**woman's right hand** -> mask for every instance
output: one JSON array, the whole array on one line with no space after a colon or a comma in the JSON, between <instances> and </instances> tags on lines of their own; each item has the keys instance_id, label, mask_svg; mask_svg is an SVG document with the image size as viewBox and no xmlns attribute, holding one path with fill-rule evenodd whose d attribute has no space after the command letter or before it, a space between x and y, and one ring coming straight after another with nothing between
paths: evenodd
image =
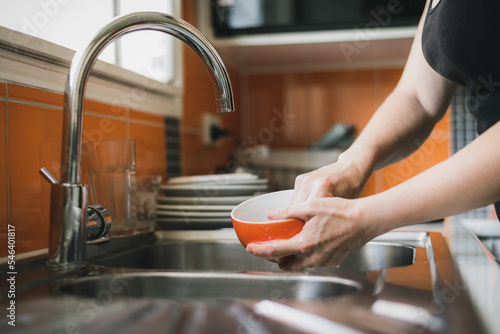
<instances>
[{"instance_id":1,"label":"woman's right hand","mask_svg":"<svg viewBox=\"0 0 500 334\"><path fill-rule=\"evenodd\" d=\"M312 199L328 197L339 197L351 199L358 197L371 174L371 171L366 164L358 159L350 158L350 152L346 151L339 157L338 161L334 163L305 174L299 175L295 181L294 193L289 205L294 205Z\"/></svg>"}]
</instances>

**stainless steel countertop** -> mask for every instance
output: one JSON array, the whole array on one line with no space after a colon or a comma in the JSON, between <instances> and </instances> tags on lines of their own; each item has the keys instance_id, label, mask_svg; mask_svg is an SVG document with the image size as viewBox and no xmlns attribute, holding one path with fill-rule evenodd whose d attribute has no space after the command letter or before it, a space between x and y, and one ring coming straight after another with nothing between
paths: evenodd
<instances>
[{"instance_id":1,"label":"stainless steel countertop","mask_svg":"<svg viewBox=\"0 0 500 334\"><path fill-rule=\"evenodd\" d=\"M420 323L424 326L433 321L426 312L419 313L420 306L427 306L434 301L434 297L424 297L405 311L403 305L388 299L389 303L374 303L367 295L358 300L343 296L342 303L327 303L320 301L304 303L292 301L275 303L271 301L260 303L253 301L241 301L227 305L216 305L217 312L200 304L185 306L158 299L124 299L111 297L104 306L95 301L65 295L52 291L58 288L46 283L51 274L43 266L43 259L34 262L32 270L25 270L25 274L18 276L18 287L32 279L38 280L40 284L25 291L16 290L16 327L7 326L7 319L0 323L0 333L58 333L63 332L106 333L112 325L115 332L125 333L150 332L152 328L165 332L215 333L220 330L216 323L210 328L198 326L207 322L196 320L219 316L221 311L240 323L234 325L236 332L261 333L273 332L288 333L328 333L360 333L339 323L337 319L347 319L346 323L358 319L363 322L371 322L368 332L396 329L402 333L414 331L428 333L430 328L415 331ZM441 299L451 304L469 295L477 314L487 333L496 333L500 327L500 284L498 263L468 230L452 219L448 219L443 223L422 224L398 230L403 231L413 230L434 231L442 233L452 254L463 281L447 277L440 289ZM233 240L237 237L232 229L213 231L157 231L158 238L164 240L188 239L193 240L215 239L220 240ZM414 327L401 327L396 315L399 311L412 313ZM181 318L171 322L172 328L165 328L165 315L171 316L178 313ZM370 277L370 280L390 282L391 270L386 274ZM381 307L380 311L387 312L396 306L389 318L376 317L377 307ZM296 320L295 326L289 327L278 325L283 320L291 324ZM4 296L0 302L0 306L5 310L7 300ZM263 316L271 307L274 311L273 317ZM301 326L300 318L316 326ZM403 294L414 291L396 288L396 292ZM79 272L64 274L69 278L82 274ZM447 268L430 268L446 274ZM459 324L464 319L450 319ZM419 299L418 290L414 290L415 298ZM422 289L424 295L429 294ZM0 284L6 284L4 279Z\"/></svg>"},{"instance_id":2,"label":"stainless steel countertop","mask_svg":"<svg viewBox=\"0 0 500 334\"><path fill-rule=\"evenodd\" d=\"M451 218L446 227L448 231L446 232L449 236L448 244L464 281L466 284L479 315L486 326L489 333L497 333L500 329L500 268L499 263L491 253L481 244L476 236L469 230L462 225L458 218Z\"/></svg>"},{"instance_id":3,"label":"stainless steel countertop","mask_svg":"<svg viewBox=\"0 0 500 334\"><path fill-rule=\"evenodd\" d=\"M456 217L450 217L441 222L414 225L398 229L398 231L411 231L416 230L433 231L442 233L445 238L451 253L470 294L473 303L488 333L498 333L500 326L500 262L481 243L479 239L474 233L473 229L468 228L472 222L468 221L463 224L462 220ZM200 238L204 231L176 231L170 235L173 239L181 236L195 239ZM221 233L230 239L234 231L228 230Z\"/></svg>"},{"instance_id":4,"label":"stainless steel countertop","mask_svg":"<svg viewBox=\"0 0 500 334\"><path fill-rule=\"evenodd\" d=\"M467 228L473 222L456 217L449 217L442 223L438 223L420 224L398 229L403 231L407 230L420 229L428 231L434 231L442 233L446 240L448 246L457 266L475 307L488 333L498 333L500 326L500 264L496 258L482 245L479 239L475 234L473 229ZM497 220L496 224L500 224Z\"/></svg>"}]
</instances>

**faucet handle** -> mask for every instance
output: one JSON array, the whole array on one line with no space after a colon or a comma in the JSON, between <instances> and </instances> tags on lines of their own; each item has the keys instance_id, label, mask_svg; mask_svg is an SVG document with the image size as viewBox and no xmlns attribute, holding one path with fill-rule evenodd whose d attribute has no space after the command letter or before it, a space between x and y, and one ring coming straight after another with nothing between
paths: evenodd
<instances>
[{"instance_id":1,"label":"faucet handle","mask_svg":"<svg viewBox=\"0 0 500 334\"><path fill-rule=\"evenodd\" d=\"M59 183L57 179L53 176L50 173L45 167L42 167L39 171L39 172L44 178L46 180L52 185L52 184L56 184Z\"/></svg>"},{"instance_id":2,"label":"faucet handle","mask_svg":"<svg viewBox=\"0 0 500 334\"><path fill-rule=\"evenodd\" d=\"M88 220L87 225L87 241L96 240L107 235L111 227L112 223L112 219L111 215L105 207L101 205L97 204L97 205L88 206L87 211Z\"/></svg>"},{"instance_id":3,"label":"faucet handle","mask_svg":"<svg viewBox=\"0 0 500 334\"><path fill-rule=\"evenodd\" d=\"M98 239L107 235L111 227L112 221L111 215L105 207L101 205L97 204L98 205L88 206L87 211L87 216L88 218L86 223L87 237L87 241L92 241ZM38 171L51 185L58 184L58 180L53 176L50 173L44 166Z\"/></svg>"}]
</instances>

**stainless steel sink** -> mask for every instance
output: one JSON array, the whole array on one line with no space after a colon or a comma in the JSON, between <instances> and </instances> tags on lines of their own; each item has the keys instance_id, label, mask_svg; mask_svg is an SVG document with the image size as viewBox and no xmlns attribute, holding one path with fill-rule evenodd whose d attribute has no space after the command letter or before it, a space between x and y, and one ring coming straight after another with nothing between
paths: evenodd
<instances>
[{"instance_id":1,"label":"stainless steel sink","mask_svg":"<svg viewBox=\"0 0 500 334\"><path fill-rule=\"evenodd\" d=\"M250 299L285 299L302 300L325 299L358 292L361 288L360 284L348 279L336 277L277 275L250 275L214 273L164 273L131 273L106 275L90 278L84 278L61 286L60 291L68 294L97 299L106 299L110 294L114 297L155 298L162 298L177 301L184 301Z\"/></svg>"},{"instance_id":2,"label":"stainless steel sink","mask_svg":"<svg viewBox=\"0 0 500 334\"><path fill-rule=\"evenodd\" d=\"M206 232L179 234L168 231L149 236L135 237L133 245L126 237L88 246L91 255L88 267L53 276L47 271L42 258L35 273L31 267L19 268L19 282L30 282L16 286L16 305L19 300L19 319L37 328L37 332L64 332L68 323L76 325L81 332L103 333L120 332L204 333L208 332L227 333L309 333L314 332L355 333L486 333L480 320L442 235L436 232L395 231L379 237L345 260L340 268L328 268L297 273L283 272L275 265L247 253L232 234ZM0 325L0 332L10 332L12 328ZM1 307L8 307L8 298L0 301ZM28 280L33 276L42 277L37 280ZM193 332L192 325L201 330Z\"/></svg>"},{"instance_id":3,"label":"stainless steel sink","mask_svg":"<svg viewBox=\"0 0 500 334\"><path fill-rule=\"evenodd\" d=\"M97 261L98 264L109 267L165 270L198 271L226 271L235 272L250 271L277 272L281 271L277 265L247 253L238 241L171 241L147 246L123 252ZM334 267L323 269L316 269L312 272L345 272L381 270L393 267L406 266L414 263L415 247L395 243L379 242L370 242L345 260L339 268Z\"/></svg>"},{"instance_id":4,"label":"stainless steel sink","mask_svg":"<svg viewBox=\"0 0 500 334\"><path fill-rule=\"evenodd\" d=\"M96 299L109 291L114 297L157 298L180 301L199 300L250 299L257 300L268 299L305 300L328 299L348 294L354 294L372 285L366 279L366 272L400 266L413 265L416 247L401 244L377 241L369 243L346 259L339 269L335 267L309 270L305 273L285 273L275 264L248 253L237 240L176 240L156 243L124 251L102 258L92 259L93 263L103 270L95 277L85 277L63 285L59 289L62 293Z\"/></svg>"}]
</instances>

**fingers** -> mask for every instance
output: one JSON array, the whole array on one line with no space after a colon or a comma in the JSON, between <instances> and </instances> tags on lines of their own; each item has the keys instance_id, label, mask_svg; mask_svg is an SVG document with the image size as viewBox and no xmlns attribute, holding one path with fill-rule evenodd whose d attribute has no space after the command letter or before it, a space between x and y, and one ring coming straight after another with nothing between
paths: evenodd
<instances>
[{"instance_id":1,"label":"fingers","mask_svg":"<svg viewBox=\"0 0 500 334\"><path fill-rule=\"evenodd\" d=\"M349 249L340 249L330 244L329 247L323 246L316 244L312 246L308 242L304 243L304 238L300 233L294 237L286 240L278 240L260 243L252 243L247 246L247 251L255 255L266 259L272 262L277 262L281 269L287 271L302 271L308 268L328 267L333 266L339 266L350 253Z\"/></svg>"},{"instance_id":2,"label":"fingers","mask_svg":"<svg viewBox=\"0 0 500 334\"><path fill-rule=\"evenodd\" d=\"M286 208L277 208L275 209L271 209L266 212L266 215L269 220L280 220L289 218L288 209Z\"/></svg>"},{"instance_id":3,"label":"fingers","mask_svg":"<svg viewBox=\"0 0 500 334\"><path fill-rule=\"evenodd\" d=\"M297 176L296 181L295 179L294 193L291 200L290 205L294 205L303 202L316 198L329 197L333 196L332 192L333 180L329 179L333 176L323 167L315 171Z\"/></svg>"},{"instance_id":4,"label":"fingers","mask_svg":"<svg viewBox=\"0 0 500 334\"><path fill-rule=\"evenodd\" d=\"M360 226L348 218L349 201L341 198L323 198L281 208L269 210L267 214L268 218L274 220L293 218L304 220L305 224L301 232L289 239L283 240L276 240L260 243L252 243L247 246L247 251L255 255L278 263L282 270L299 271L313 267L324 267L340 264L350 252L358 248L362 245L358 234Z\"/></svg>"},{"instance_id":5,"label":"fingers","mask_svg":"<svg viewBox=\"0 0 500 334\"><path fill-rule=\"evenodd\" d=\"M304 182L306 177L306 173L301 175L297 176L295 180L294 191L289 205L294 205L299 203L304 202L308 199L310 192L310 190L308 186L307 187L307 182Z\"/></svg>"},{"instance_id":6,"label":"fingers","mask_svg":"<svg viewBox=\"0 0 500 334\"><path fill-rule=\"evenodd\" d=\"M302 271L308 268L316 268L320 267L324 268L332 266L339 266L349 254L349 252L337 252L333 251L325 252L320 249L315 249L314 251L305 253L303 252L298 252L293 242L288 241L292 239L283 240L260 243L252 243L247 246L247 251L255 255L266 259L269 261L277 263L282 270L287 271Z\"/></svg>"},{"instance_id":7,"label":"fingers","mask_svg":"<svg viewBox=\"0 0 500 334\"><path fill-rule=\"evenodd\" d=\"M260 243L252 243L247 246L246 250L255 255L266 259L272 262L277 262L280 268L287 271L300 271L307 268L316 267L324 261L324 253L320 248L310 249L306 249L300 246L301 240L300 232L299 234L289 239L272 241Z\"/></svg>"},{"instance_id":8,"label":"fingers","mask_svg":"<svg viewBox=\"0 0 500 334\"><path fill-rule=\"evenodd\" d=\"M271 220L278 220L294 218L299 219L306 222L310 219L311 215L311 205L308 201L307 203L301 203L294 205L290 204L288 207L282 208L276 208L268 210L266 213L267 218Z\"/></svg>"},{"instance_id":9,"label":"fingers","mask_svg":"<svg viewBox=\"0 0 500 334\"><path fill-rule=\"evenodd\" d=\"M265 258L269 260L274 260L278 261L278 259L291 255L295 254L297 247L293 237L289 239L283 240L278 240L266 242L258 243L251 243L247 246L246 250L251 253L257 256Z\"/></svg>"}]
</instances>

